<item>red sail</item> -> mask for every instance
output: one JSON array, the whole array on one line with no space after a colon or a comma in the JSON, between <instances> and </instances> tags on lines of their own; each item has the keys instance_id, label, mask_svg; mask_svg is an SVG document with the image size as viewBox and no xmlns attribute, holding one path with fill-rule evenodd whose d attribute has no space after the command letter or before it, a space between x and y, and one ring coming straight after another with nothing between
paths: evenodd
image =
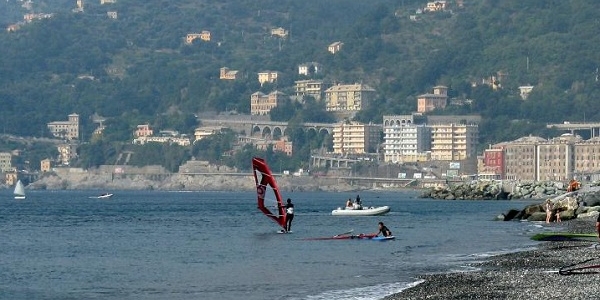
<instances>
[{"instance_id":1,"label":"red sail","mask_svg":"<svg viewBox=\"0 0 600 300\"><path fill-rule=\"evenodd\" d=\"M285 206L282 200L276 181L271 172L265 160L261 158L256 157L252 159L252 163L257 194L258 209L278 224L285 230L286 228L286 213Z\"/></svg>"}]
</instances>

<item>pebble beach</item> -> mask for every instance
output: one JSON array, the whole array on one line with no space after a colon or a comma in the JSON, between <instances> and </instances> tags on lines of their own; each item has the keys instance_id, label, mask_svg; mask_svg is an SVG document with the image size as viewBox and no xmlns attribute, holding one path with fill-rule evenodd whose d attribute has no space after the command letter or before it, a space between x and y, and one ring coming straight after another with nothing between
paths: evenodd
<instances>
[{"instance_id":1,"label":"pebble beach","mask_svg":"<svg viewBox=\"0 0 600 300\"><path fill-rule=\"evenodd\" d=\"M479 271L456 273L423 275L418 278L425 280L421 284L385 298L385 300L416 299L600 299L600 268L588 269L586 274L563 275L558 273L559 268L588 260L580 266L600 264L600 249L596 242L586 241L563 241L561 242L541 242L538 248L534 250L505 254L492 257L483 262L473 264ZM568 232L577 233L590 233L595 231L595 219L586 219L560 223Z\"/></svg>"}]
</instances>

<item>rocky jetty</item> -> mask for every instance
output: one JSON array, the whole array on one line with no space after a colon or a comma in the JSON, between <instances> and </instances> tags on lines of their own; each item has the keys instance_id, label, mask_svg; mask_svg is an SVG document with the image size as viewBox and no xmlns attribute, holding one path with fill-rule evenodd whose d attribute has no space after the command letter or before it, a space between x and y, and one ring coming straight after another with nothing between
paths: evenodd
<instances>
[{"instance_id":1,"label":"rocky jetty","mask_svg":"<svg viewBox=\"0 0 600 300\"><path fill-rule=\"evenodd\" d=\"M475 181L471 182L463 182L455 184L449 184L445 187L434 187L423 191L421 198L428 198L450 200L496 200L519 199L542 199L557 196L565 193L566 189L565 184L558 182L526 182L520 183L497 181Z\"/></svg>"},{"instance_id":2,"label":"rocky jetty","mask_svg":"<svg viewBox=\"0 0 600 300\"><path fill-rule=\"evenodd\" d=\"M99 190L177 190L202 191L255 191L253 173L241 174L204 174L190 175L174 173L144 175L140 174L126 175L117 175L95 171L81 171L74 173L67 172L57 173L47 173L36 181L29 184L25 189L72 190L90 189ZM317 178L310 176L278 176L277 181L281 191L323 191L342 192L369 189L365 186L351 185L345 182L330 178Z\"/></svg>"}]
</instances>

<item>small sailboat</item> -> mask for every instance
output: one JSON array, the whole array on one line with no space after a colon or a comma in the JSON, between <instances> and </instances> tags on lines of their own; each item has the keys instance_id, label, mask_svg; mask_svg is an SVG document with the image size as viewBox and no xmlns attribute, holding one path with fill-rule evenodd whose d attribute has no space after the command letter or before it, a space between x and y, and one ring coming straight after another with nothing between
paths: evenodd
<instances>
[{"instance_id":1,"label":"small sailboat","mask_svg":"<svg viewBox=\"0 0 600 300\"><path fill-rule=\"evenodd\" d=\"M21 180L18 180L15 186L14 193L14 198L19 200L27 198L26 197L23 182L22 184Z\"/></svg>"}]
</instances>

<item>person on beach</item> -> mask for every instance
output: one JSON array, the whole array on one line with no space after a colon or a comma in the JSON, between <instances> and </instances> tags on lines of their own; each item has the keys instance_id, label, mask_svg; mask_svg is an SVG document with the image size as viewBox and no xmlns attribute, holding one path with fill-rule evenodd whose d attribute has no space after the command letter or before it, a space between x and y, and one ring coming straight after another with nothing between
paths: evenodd
<instances>
[{"instance_id":1,"label":"person on beach","mask_svg":"<svg viewBox=\"0 0 600 300\"><path fill-rule=\"evenodd\" d=\"M596 232L597 230L599 241L600 239L600 214L599 214L596 221L595 228L596 226Z\"/></svg>"},{"instance_id":2,"label":"person on beach","mask_svg":"<svg viewBox=\"0 0 600 300\"><path fill-rule=\"evenodd\" d=\"M545 204L544 206L546 213L546 223L550 223L552 216L552 203L550 199L547 199Z\"/></svg>"},{"instance_id":3,"label":"person on beach","mask_svg":"<svg viewBox=\"0 0 600 300\"><path fill-rule=\"evenodd\" d=\"M392 236L392 232L385 226L383 222L379 222L378 224L379 230L375 236L377 236L381 233L384 237Z\"/></svg>"},{"instance_id":4,"label":"person on beach","mask_svg":"<svg viewBox=\"0 0 600 300\"><path fill-rule=\"evenodd\" d=\"M286 211L286 231L289 232L291 231L292 219L293 221L294 215L294 205L289 197L287 200L287 204L285 205Z\"/></svg>"}]
</instances>

